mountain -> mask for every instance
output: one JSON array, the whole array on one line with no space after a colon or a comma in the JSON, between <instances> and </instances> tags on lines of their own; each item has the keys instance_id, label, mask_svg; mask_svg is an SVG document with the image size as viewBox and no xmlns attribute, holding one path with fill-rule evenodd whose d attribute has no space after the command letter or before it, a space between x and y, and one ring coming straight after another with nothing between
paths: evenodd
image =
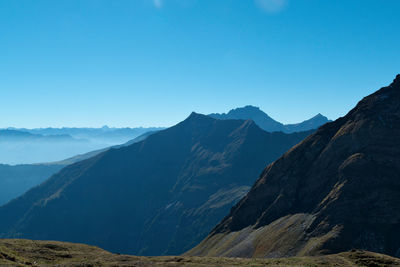
<instances>
[{"instance_id":1,"label":"mountain","mask_svg":"<svg viewBox=\"0 0 400 267\"><path fill-rule=\"evenodd\" d=\"M96 247L80 244L52 241L23 240L19 239L0 239L0 266L62 266L66 267L87 266L125 266L146 267L163 266L186 267L192 267L196 266L201 267L215 266L222 267L246 267L250 266L279 267L308 267L313 266L336 267L340 266L353 267L391 267L400 266L400 259L365 251L352 251L335 255L316 257L265 259L223 258L191 257L179 256L149 257L143 257L113 254L109 252Z\"/></svg>"},{"instance_id":2,"label":"mountain","mask_svg":"<svg viewBox=\"0 0 400 267\"><path fill-rule=\"evenodd\" d=\"M217 113L209 114L210 117L223 120L228 119L243 119L245 120L250 119L254 121L258 126L266 131L271 132L275 132L279 131L287 133L291 133L295 132L306 131L315 129L330 121L324 115L319 114L312 118L303 122L296 124L289 124L285 125L281 123L276 121L270 117L265 113L257 107L249 105L244 107L230 110L228 113L223 113L221 114Z\"/></svg>"},{"instance_id":3,"label":"mountain","mask_svg":"<svg viewBox=\"0 0 400 267\"><path fill-rule=\"evenodd\" d=\"M391 85L383 88L359 102L346 116L320 127L317 131L267 167L250 191L213 230L209 236L199 245L188 253L188 255L243 257L270 257L314 255L340 252L355 248L368 250L400 257L400 74Z\"/></svg>"},{"instance_id":4,"label":"mountain","mask_svg":"<svg viewBox=\"0 0 400 267\"><path fill-rule=\"evenodd\" d=\"M66 166L92 157L93 157L111 148L105 148L78 155L61 161L48 163L36 164L8 165L4 164L0 164L0 206L21 195L33 187L38 185L46 180ZM142 141L155 132L156 131L147 132L124 144L116 146L113 148L131 145L131 144Z\"/></svg>"},{"instance_id":5,"label":"mountain","mask_svg":"<svg viewBox=\"0 0 400 267\"><path fill-rule=\"evenodd\" d=\"M0 229L2 237L18 237L36 239L46 239L88 243L116 252L144 255L179 254L192 247L204 238L238 200L244 196L264 166L277 158L288 149L311 133L307 132L291 134L264 132L253 121L233 120L219 120L203 115L192 113L186 120L168 129L154 133L142 141L125 147L110 149L91 158L68 166L39 186L34 188L19 198L0 208Z\"/></svg>"}]
</instances>

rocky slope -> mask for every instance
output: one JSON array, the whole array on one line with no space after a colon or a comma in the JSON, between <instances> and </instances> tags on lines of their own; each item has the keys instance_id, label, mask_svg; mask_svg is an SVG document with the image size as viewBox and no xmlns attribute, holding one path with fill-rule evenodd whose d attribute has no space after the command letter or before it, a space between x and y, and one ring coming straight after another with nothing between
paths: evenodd
<instances>
[{"instance_id":1,"label":"rocky slope","mask_svg":"<svg viewBox=\"0 0 400 267\"><path fill-rule=\"evenodd\" d=\"M126 147L110 149L96 156L69 166L65 168L44 183L17 199L0 208L0 232L2 237L15 237L56 240L89 243L117 252L146 255L179 254L192 247L204 238L238 200L243 197L264 167L307 136L309 132L292 134L268 133L262 130L251 121L233 120L216 120L204 115L193 113L186 120L171 128L152 134L142 141Z\"/></svg>"},{"instance_id":2,"label":"rocky slope","mask_svg":"<svg viewBox=\"0 0 400 267\"><path fill-rule=\"evenodd\" d=\"M323 126L316 132L267 167L249 193L232 209L230 213L199 246L187 253L191 255L257 257L275 257L301 255L314 255L340 252L354 248L370 250L400 257L400 74L391 85L383 88L359 102L357 106L344 117Z\"/></svg>"}]
</instances>

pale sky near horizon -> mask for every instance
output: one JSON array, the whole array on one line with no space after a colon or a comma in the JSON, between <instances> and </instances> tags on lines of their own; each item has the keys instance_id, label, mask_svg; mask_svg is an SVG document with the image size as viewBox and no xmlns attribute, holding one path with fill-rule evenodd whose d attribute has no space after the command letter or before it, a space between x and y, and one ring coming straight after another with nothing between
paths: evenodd
<instances>
[{"instance_id":1,"label":"pale sky near horizon","mask_svg":"<svg viewBox=\"0 0 400 267\"><path fill-rule=\"evenodd\" d=\"M394 0L155 0L0 0L0 127L99 127L106 125L113 127L170 126L184 119L193 111L204 114L228 111L233 108L248 105L258 106L273 118L284 123L297 123L320 113L332 119L345 115L361 98L390 83L400 71L400 1Z\"/></svg>"}]
</instances>

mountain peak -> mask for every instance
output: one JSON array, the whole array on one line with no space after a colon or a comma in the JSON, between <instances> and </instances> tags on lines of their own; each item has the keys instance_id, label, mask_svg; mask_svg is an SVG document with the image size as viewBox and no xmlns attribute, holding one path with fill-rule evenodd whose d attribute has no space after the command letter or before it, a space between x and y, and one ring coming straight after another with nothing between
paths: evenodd
<instances>
[{"instance_id":1,"label":"mountain peak","mask_svg":"<svg viewBox=\"0 0 400 267\"><path fill-rule=\"evenodd\" d=\"M231 110L227 113L218 114L218 113L211 114L207 115L215 119L220 119L225 120L230 119L239 120L237 119L243 120L247 120L249 119L254 121L258 126L266 131L272 132L277 131L282 131L283 125L279 122L276 121L270 117L258 107L250 105L245 105L247 106L236 108Z\"/></svg>"},{"instance_id":2,"label":"mountain peak","mask_svg":"<svg viewBox=\"0 0 400 267\"><path fill-rule=\"evenodd\" d=\"M319 113L312 119L317 119L322 120L325 122L321 124L321 125L327 122L328 122L332 121L328 119L329 118L320 113Z\"/></svg>"},{"instance_id":3,"label":"mountain peak","mask_svg":"<svg viewBox=\"0 0 400 267\"><path fill-rule=\"evenodd\" d=\"M260 108L255 106L249 105L244 106L242 109L253 110L260 110Z\"/></svg>"},{"instance_id":4,"label":"mountain peak","mask_svg":"<svg viewBox=\"0 0 400 267\"><path fill-rule=\"evenodd\" d=\"M215 119L220 119L224 120L231 119L253 120L259 127L266 131L271 132L280 132L290 133L310 130L315 129L329 121L329 119L321 114L320 113L308 120L295 124L287 124L285 125L277 121L272 118L258 107L250 105L245 105L247 106L232 109L227 113L216 113L207 115Z\"/></svg>"},{"instance_id":5,"label":"mountain peak","mask_svg":"<svg viewBox=\"0 0 400 267\"><path fill-rule=\"evenodd\" d=\"M202 120L211 120L213 119L208 116L198 113L197 113L193 111L184 121Z\"/></svg>"},{"instance_id":6,"label":"mountain peak","mask_svg":"<svg viewBox=\"0 0 400 267\"><path fill-rule=\"evenodd\" d=\"M247 106L237 108L230 110L228 114L230 113L241 112L245 111L248 112L250 111L255 112L260 112L264 113L265 112L261 111L259 107L254 106L250 105L245 105Z\"/></svg>"},{"instance_id":7,"label":"mountain peak","mask_svg":"<svg viewBox=\"0 0 400 267\"><path fill-rule=\"evenodd\" d=\"M200 115L201 117L201 114L197 113L194 111L192 111L188 118L189 118L193 117L191 118L198 117Z\"/></svg>"},{"instance_id":8,"label":"mountain peak","mask_svg":"<svg viewBox=\"0 0 400 267\"><path fill-rule=\"evenodd\" d=\"M400 89L400 75L399 73L393 81L391 85L389 86L393 87L397 87L395 88L399 87Z\"/></svg>"},{"instance_id":9,"label":"mountain peak","mask_svg":"<svg viewBox=\"0 0 400 267\"><path fill-rule=\"evenodd\" d=\"M212 124L215 119L206 115L201 114L193 111L187 118L176 125L176 127L180 128L184 128L189 129L201 127L208 127ZM173 128L175 127L170 127Z\"/></svg>"},{"instance_id":10,"label":"mountain peak","mask_svg":"<svg viewBox=\"0 0 400 267\"><path fill-rule=\"evenodd\" d=\"M327 119L327 117L326 117L320 113L318 113L318 114L311 118L311 119L315 119L320 118Z\"/></svg>"},{"instance_id":11,"label":"mountain peak","mask_svg":"<svg viewBox=\"0 0 400 267\"><path fill-rule=\"evenodd\" d=\"M400 106L399 102L400 96L400 75L397 75L393 82L389 86L383 87L379 90L372 94L363 98L356 106L353 110L351 110L347 116L354 115L359 115L368 116L371 114L375 114L375 118L379 119L379 115L389 113L393 115L395 111L400 115Z\"/></svg>"}]
</instances>

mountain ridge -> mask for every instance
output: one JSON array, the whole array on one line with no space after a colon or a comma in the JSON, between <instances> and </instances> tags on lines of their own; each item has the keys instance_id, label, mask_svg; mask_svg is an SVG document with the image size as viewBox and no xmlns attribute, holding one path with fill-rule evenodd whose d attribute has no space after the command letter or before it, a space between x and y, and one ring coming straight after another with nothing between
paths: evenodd
<instances>
[{"instance_id":1,"label":"mountain ridge","mask_svg":"<svg viewBox=\"0 0 400 267\"><path fill-rule=\"evenodd\" d=\"M398 192L400 185L399 177L400 169L400 143L397 137L400 133L400 74L391 84L364 98L345 116L323 126L266 168L250 191L230 212L202 243L187 253L188 255L246 257L271 257L313 255L334 253L354 248L366 249L400 257L399 231L400 221L399 207L400 199Z\"/></svg>"},{"instance_id":2,"label":"mountain ridge","mask_svg":"<svg viewBox=\"0 0 400 267\"><path fill-rule=\"evenodd\" d=\"M290 134L265 132L252 121L234 120L217 120L204 115L193 113L185 120L172 127L150 135L144 140L126 147L110 149L91 158L68 166L41 185L31 190L19 198L0 208L0 228L2 237L20 237L38 239L53 239L94 244L112 251L145 255L176 254L182 253L203 239L212 228L247 191L254 182L254 179L265 166L308 135L312 131Z\"/></svg>"},{"instance_id":3,"label":"mountain ridge","mask_svg":"<svg viewBox=\"0 0 400 267\"><path fill-rule=\"evenodd\" d=\"M228 113L212 113L207 115L216 119L243 119L245 120L250 119L254 121L259 127L266 131L271 132L281 131L282 132L289 133L298 132L316 129L322 125L330 121L328 118L319 113L313 117L309 119L299 123L291 124L284 124L273 119L269 115L264 112L258 107L248 105L243 107L230 110Z\"/></svg>"}]
</instances>

